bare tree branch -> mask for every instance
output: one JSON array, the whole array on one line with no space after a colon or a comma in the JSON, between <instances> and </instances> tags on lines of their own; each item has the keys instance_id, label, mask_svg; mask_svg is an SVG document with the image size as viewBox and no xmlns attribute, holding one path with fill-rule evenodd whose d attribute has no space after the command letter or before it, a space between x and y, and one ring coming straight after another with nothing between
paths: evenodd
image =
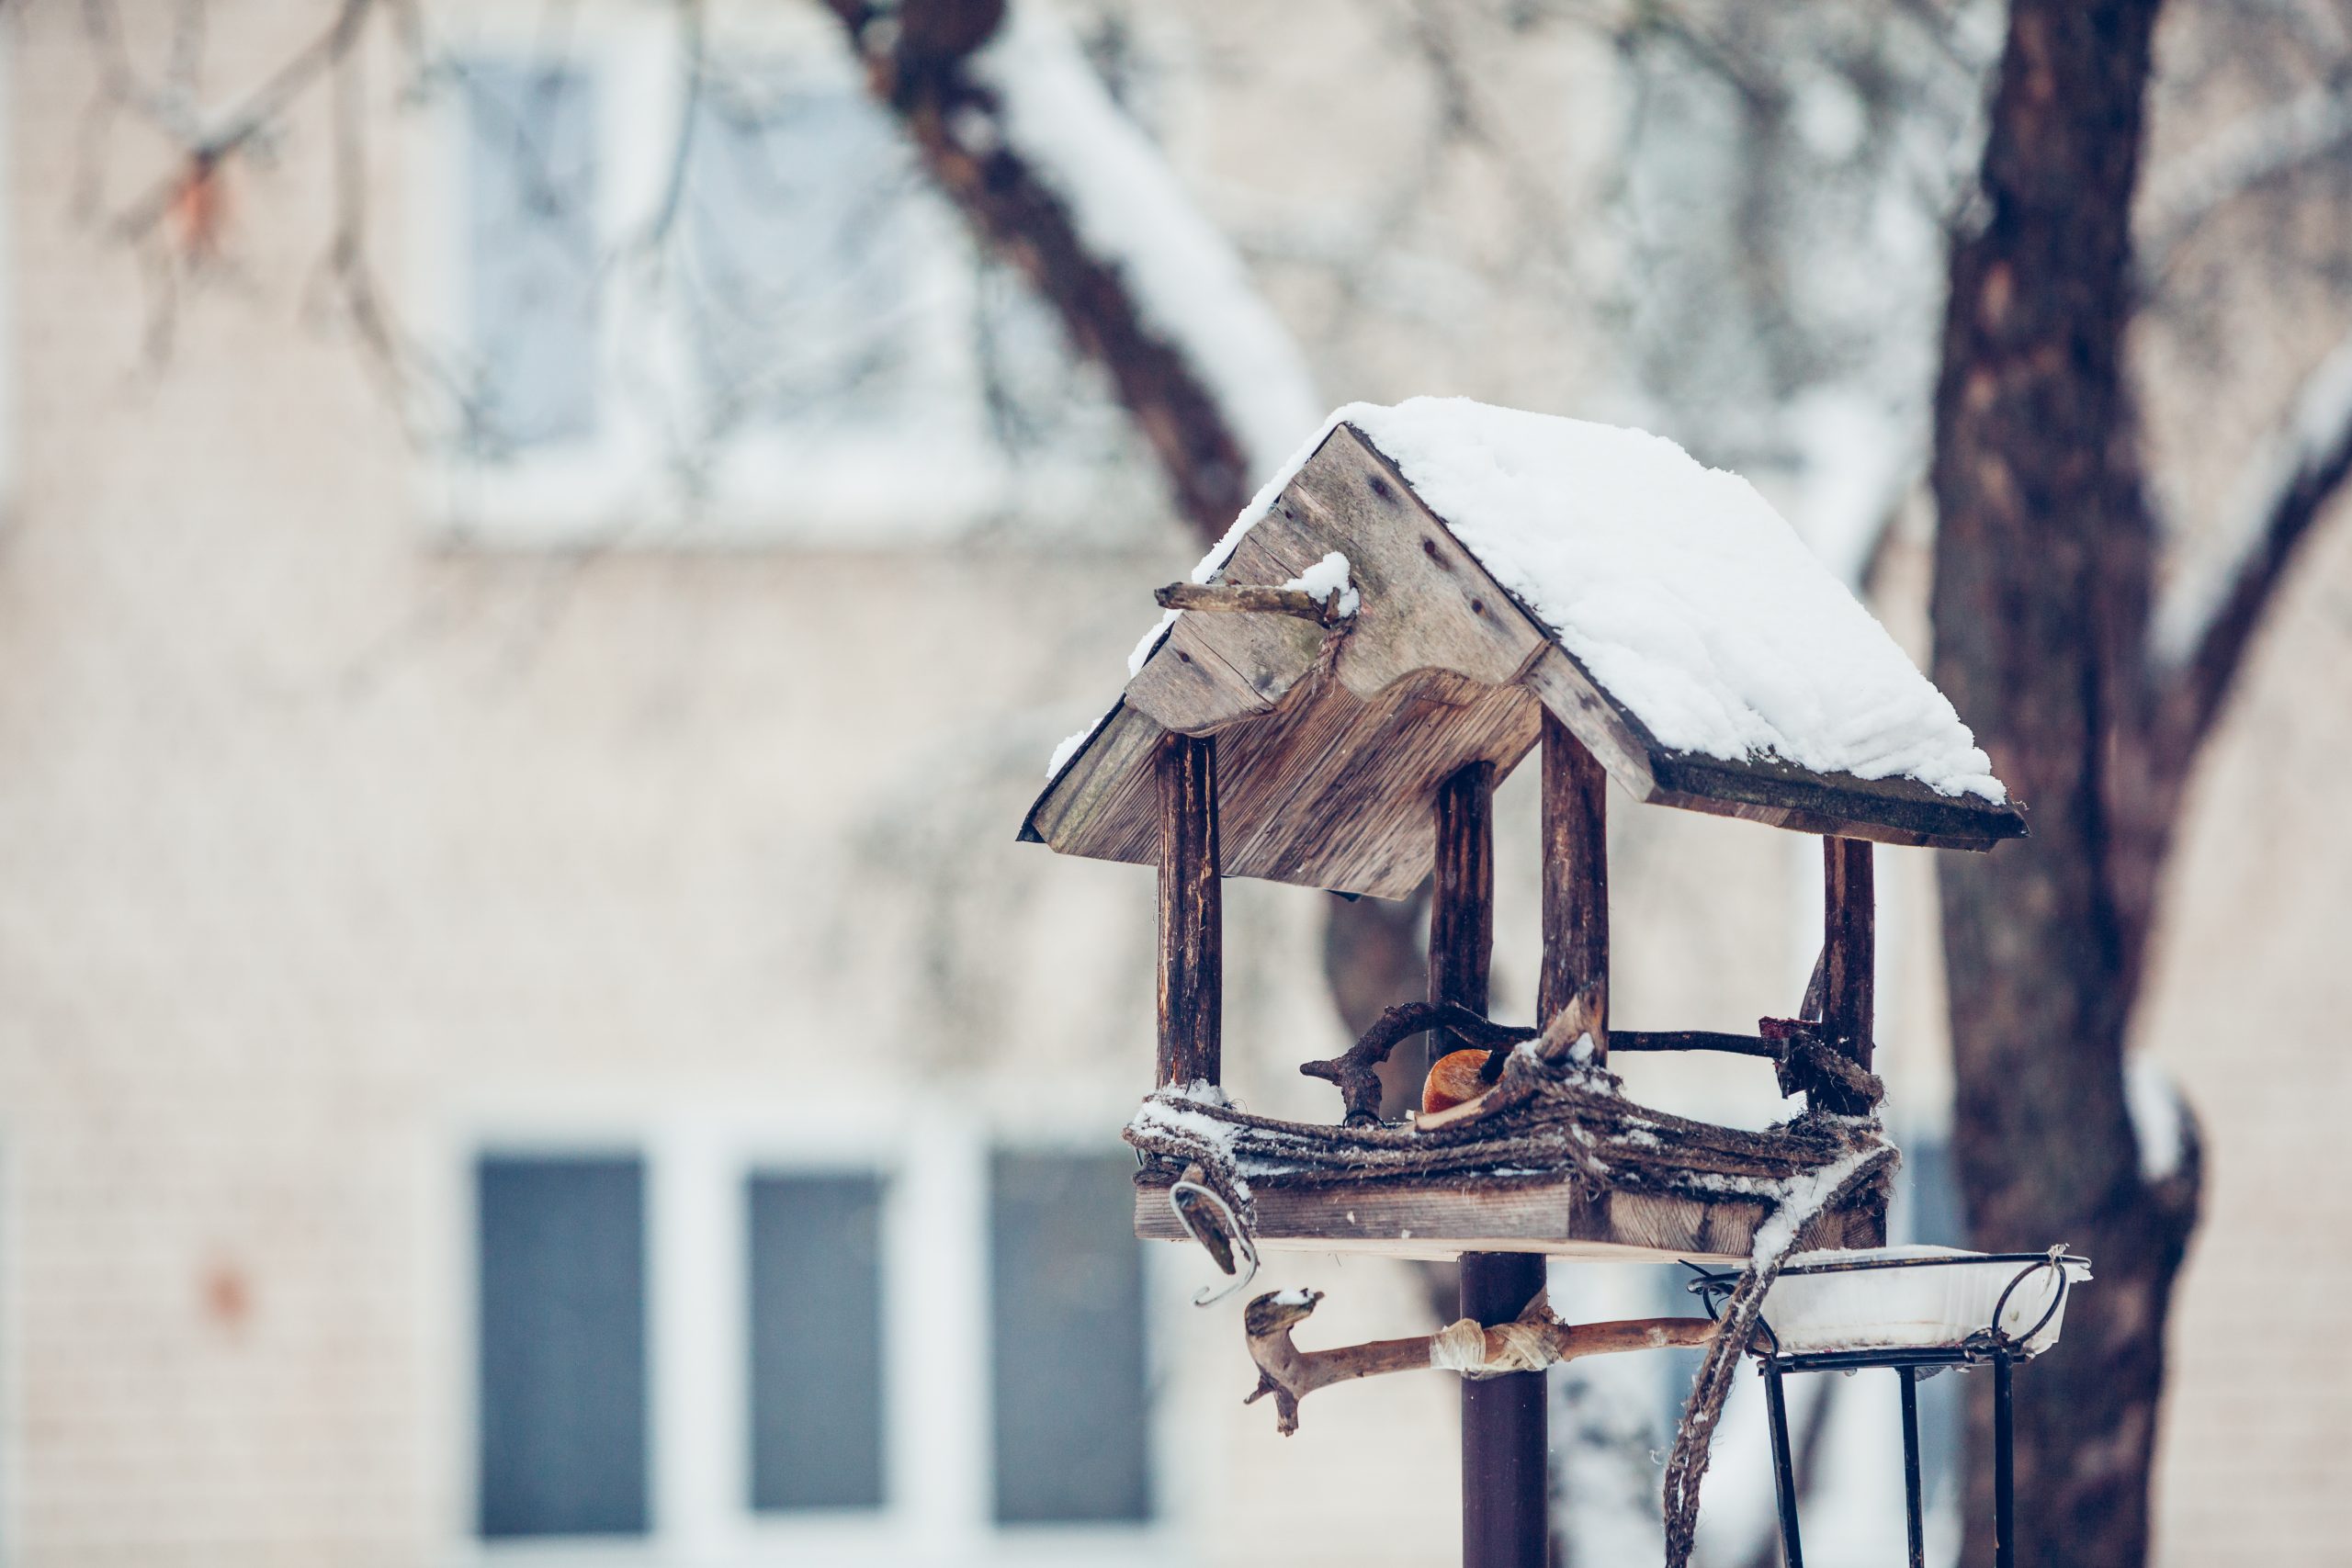
<instances>
[{"instance_id":1,"label":"bare tree branch","mask_svg":"<svg viewBox=\"0 0 2352 1568\"><path fill-rule=\"evenodd\" d=\"M1116 259L1096 254L1064 199L1012 142L1002 102L969 69L975 55L1006 22L1006 0L921 0L890 8L858 0L825 0L868 65L871 88L901 118L933 180L988 243L1016 264L1051 305L1079 348L1105 367L1123 402L1157 457L1182 514L1204 540L1218 537L1251 494L1255 467L1248 438L1194 363L1155 327Z\"/></svg>"},{"instance_id":2,"label":"bare tree branch","mask_svg":"<svg viewBox=\"0 0 2352 1568\"><path fill-rule=\"evenodd\" d=\"M1312 1314L1323 1294L1311 1289L1259 1295L1244 1310L1245 1337L1261 1381L1245 1403L1273 1394L1279 1430L1286 1436L1296 1431L1298 1402L1315 1390L1336 1383L1410 1370L1447 1369L1475 1378L1528 1371L1592 1355L1707 1344L1715 1337L1718 1325L1704 1318L1660 1318L1570 1325L1555 1315L1540 1292L1514 1322L1487 1326L1464 1316L1435 1335L1368 1342L1320 1351L1300 1351L1292 1341L1292 1330Z\"/></svg>"},{"instance_id":3,"label":"bare tree branch","mask_svg":"<svg viewBox=\"0 0 2352 1568\"><path fill-rule=\"evenodd\" d=\"M2348 335L2301 385L2280 427L2251 467L2233 556L2210 579L2180 584L2161 608L2154 628L2155 657L2169 672L2164 690L2162 745L2184 770L2218 716L2259 625L2302 542L2352 472L2352 335Z\"/></svg>"},{"instance_id":4,"label":"bare tree branch","mask_svg":"<svg viewBox=\"0 0 2352 1568\"><path fill-rule=\"evenodd\" d=\"M2240 118L2154 174L2141 204L2139 258L2143 277L2160 273L2172 252L2211 213L2235 197L2336 152L2352 141L2352 84L2335 83L2317 87Z\"/></svg>"},{"instance_id":5,"label":"bare tree branch","mask_svg":"<svg viewBox=\"0 0 2352 1568\"><path fill-rule=\"evenodd\" d=\"M175 134L187 157L184 164L156 182L114 220L113 229L124 239L140 239L195 186L212 178L219 165L272 126L297 96L347 55L377 0L343 0L331 26L288 60L240 105L212 127ZM115 44L119 44L119 33L109 33Z\"/></svg>"}]
</instances>

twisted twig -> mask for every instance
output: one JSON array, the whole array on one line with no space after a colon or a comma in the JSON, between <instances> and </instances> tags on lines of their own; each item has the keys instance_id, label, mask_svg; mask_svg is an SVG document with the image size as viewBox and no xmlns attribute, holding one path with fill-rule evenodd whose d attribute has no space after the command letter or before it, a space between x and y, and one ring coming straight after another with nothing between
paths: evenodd
<instances>
[{"instance_id":1,"label":"twisted twig","mask_svg":"<svg viewBox=\"0 0 2352 1568\"><path fill-rule=\"evenodd\" d=\"M1380 1086L1375 1070L1403 1040L1436 1028L1450 1028L1475 1047L1504 1049L1537 1036L1533 1028L1497 1024L1468 1009L1453 1003L1414 1002L1389 1007L1349 1050L1337 1057L1300 1064L1301 1074L1332 1082L1340 1089L1345 1109L1345 1125L1374 1124L1379 1122Z\"/></svg>"}]
</instances>

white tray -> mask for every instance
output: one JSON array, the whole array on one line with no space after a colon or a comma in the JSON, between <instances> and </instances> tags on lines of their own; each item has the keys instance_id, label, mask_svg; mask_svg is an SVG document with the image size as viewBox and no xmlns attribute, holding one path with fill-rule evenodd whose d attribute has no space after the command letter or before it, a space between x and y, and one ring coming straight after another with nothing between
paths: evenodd
<instances>
[{"instance_id":1,"label":"white tray","mask_svg":"<svg viewBox=\"0 0 2352 1568\"><path fill-rule=\"evenodd\" d=\"M2089 1264L2070 1257L2053 1268L2041 1258L1991 1256L1937 1247L1909 1246L1844 1251L1816 1251L1793 1255L1769 1292L1762 1313L1782 1355L1898 1348L1954 1348L1992 1325L1997 1303L2003 1335L2022 1341L2021 1356L2035 1356L2057 1342L2063 1325L2062 1269L2067 1288L2090 1278Z\"/></svg>"}]
</instances>

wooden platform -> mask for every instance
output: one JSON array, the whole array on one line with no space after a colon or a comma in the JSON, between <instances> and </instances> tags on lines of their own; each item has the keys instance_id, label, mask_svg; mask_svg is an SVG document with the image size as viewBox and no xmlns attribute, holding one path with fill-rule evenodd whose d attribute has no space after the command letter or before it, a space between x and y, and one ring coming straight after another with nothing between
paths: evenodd
<instances>
[{"instance_id":1,"label":"wooden platform","mask_svg":"<svg viewBox=\"0 0 2352 1568\"><path fill-rule=\"evenodd\" d=\"M1257 1241L1262 1250L1360 1253L1422 1259L1448 1259L1465 1252L1523 1252L1621 1261L1737 1262L1750 1255L1755 1229L1766 1218L1767 1205L1755 1199L1702 1200L1621 1191L1594 1199L1566 1180L1476 1191L1453 1185L1380 1184L1317 1188L1256 1187ZM1873 1199L1825 1213L1808 1226L1801 1244L1807 1248L1858 1248L1884 1245L1884 1212ZM1139 1184L1136 1190L1136 1234L1143 1239L1186 1241L1162 1185Z\"/></svg>"}]
</instances>

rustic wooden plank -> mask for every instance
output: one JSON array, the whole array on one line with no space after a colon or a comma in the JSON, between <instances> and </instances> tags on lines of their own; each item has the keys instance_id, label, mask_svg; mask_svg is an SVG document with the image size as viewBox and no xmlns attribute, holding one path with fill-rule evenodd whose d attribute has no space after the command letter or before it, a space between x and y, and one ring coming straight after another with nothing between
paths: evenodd
<instances>
[{"instance_id":1,"label":"rustic wooden plank","mask_svg":"<svg viewBox=\"0 0 2352 1568\"><path fill-rule=\"evenodd\" d=\"M1542 724L1542 796L1540 835L1543 857L1542 909L1544 942L1536 1017L1546 1024L1581 990L1598 987L1594 1035L1603 1061L1608 1049L1607 1005L1610 952L1606 828L1607 772L1557 716L1546 710Z\"/></svg>"},{"instance_id":2,"label":"rustic wooden plank","mask_svg":"<svg viewBox=\"0 0 2352 1568\"><path fill-rule=\"evenodd\" d=\"M1179 618L1168 640L1127 687L1128 699L1167 728L1198 735L1272 708L1312 666L1324 640L1324 628L1278 615L1209 616L1189 615ZM1300 575L1322 552L1295 562L1278 552L1284 540L1262 525L1243 537L1216 580L1222 584L1277 586Z\"/></svg>"},{"instance_id":3,"label":"rustic wooden plank","mask_svg":"<svg viewBox=\"0 0 2352 1568\"><path fill-rule=\"evenodd\" d=\"M1410 489L1393 466L1352 425L1336 427L1250 536L1298 570L1334 549L1345 554L1363 603L1339 657L1339 674L1351 690L1369 702L1403 676L1426 668L1447 669L1489 685L1509 682L1545 642L1544 636Z\"/></svg>"},{"instance_id":4,"label":"rustic wooden plank","mask_svg":"<svg viewBox=\"0 0 2352 1568\"><path fill-rule=\"evenodd\" d=\"M1973 796L1946 796L1912 779L1863 780L1848 775L1823 775L1769 757L1730 761L1670 750L1659 744L1636 716L1616 705L1567 650L1555 644L1539 654L1521 679L1600 761L1611 778L1638 801L1747 819L1794 830L1866 839L1890 843L1980 851L2028 832L2023 814L2013 803L1997 806Z\"/></svg>"},{"instance_id":5,"label":"rustic wooden plank","mask_svg":"<svg viewBox=\"0 0 2352 1568\"><path fill-rule=\"evenodd\" d=\"M1576 1184L1566 1179L1504 1188L1408 1183L1319 1188L1283 1188L1261 1184L1256 1189L1257 1242L1262 1250L1361 1253L1429 1259L1453 1258L1468 1253L1530 1253L1630 1261L1744 1262L1768 1210L1760 1201L1740 1197L1704 1200L1628 1192L1610 1193L1599 1205L1577 1201ZM1855 1247L1882 1245L1884 1212L1873 1196L1863 1194L1808 1224L1800 1240L1807 1247ZM1184 1240L1162 1186L1144 1181L1136 1188L1136 1232L1145 1239Z\"/></svg>"},{"instance_id":6,"label":"rustic wooden plank","mask_svg":"<svg viewBox=\"0 0 2352 1568\"><path fill-rule=\"evenodd\" d=\"M1161 849L1159 890L1158 1081L1161 1085L1219 1081L1221 1067L1221 875L1216 795L1216 743L1214 739L1170 735L1161 740L1156 763Z\"/></svg>"},{"instance_id":7,"label":"rustic wooden plank","mask_svg":"<svg viewBox=\"0 0 2352 1568\"><path fill-rule=\"evenodd\" d=\"M1288 486L1262 521L1243 536L1216 579L1221 582L1281 583L1299 576L1333 547L1318 544L1295 528L1296 508Z\"/></svg>"},{"instance_id":8,"label":"rustic wooden plank","mask_svg":"<svg viewBox=\"0 0 2352 1568\"><path fill-rule=\"evenodd\" d=\"M1896 844L1980 851L2029 832L2024 814L2013 802L1996 806L1974 796L1943 796L1915 779L1862 780L1847 775L1822 775L1771 758L1753 758L1739 761L1658 750L1650 759L1655 803L1747 818L1803 831Z\"/></svg>"},{"instance_id":9,"label":"rustic wooden plank","mask_svg":"<svg viewBox=\"0 0 2352 1568\"><path fill-rule=\"evenodd\" d=\"M1204 734L1267 713L1282 692L1312 663L1322 632L1303 623L1248 628L1237 636L1212 639L1203 616L1181 615L1159 649L1126 687L1125 701L1167 728L1188 734ZM1261 653L1257 679L1237 668L1227 650L1238 654L1248 650ZM1297 664L1291 680L1280 680L1278 672L1285 658Z\"/></svg>"},{"instance_id":10,"label":"rustic wooden plank","mask_svg":"<svg viewBox=\"0 0 2352 1568\"><path fill-rule=\"evenodd\" d=\"M1398 678L1424 668L1448 668L1492 684L1507 681L1542 644L1542 635L1351 428L1336 430L1228 558L1216 581L1229 588L1277 588L1336 548L1346 556L1363 606L1345 626L1337 663L1341 681L1361 699L1371 704ZM1168 728L1198 734L1262 712L1279 700L1312 665L1325 629L1279 615L1187 615L1128 690L1128 699Z\"/></svg>"},{"instance_id":11,"label":"rustic wooden plank","mask_svg":"<svg viewBox=\"0 0 2352 1568\"><path fill-rule=\"evenodd\" d=\"M1156 865L1159 853L1155 761L1164 728L1121 701L1032 807L1022 835L1040 840L1060 852Z\"/></svg>"},{"instance_id":12,"label":"rustic wooden plank","mask_svg":"<svg viewBox=\"0 0 2352 1568\"><path fill-rule=\"evenodd\" d=\"M1649 758L1657 747L1647 729L1609 698L1573 656L1555 643L1541 649L1519 679L1540 698L1545 708L1598 761L1611 778L1638 802L1654 799L1655 783L1649 770Z\"/></svg>"},{"instance_id":13,"label":"rustic wooden plank","mask_svg":"<svg viewBox=\"0 0 2352 1568\"><path fill-rule=\"evenodd\" d=\"M1681 1256L1701 1247L1708 1230L1709 1202L1694 1198L1668 1194L1619 1191L1607 1196L1608 1224L1614 1236L1660 1251Z\"/></svg>"},{"instance_id":14,"label":"rustic wooden plank","mask_svg":"<svg viewBox=\"0 0 2352 1568\"><path fill-rule=\"evenodd\" d=\"M1872 846L1867 840L1833 837L1824 839L1825 892L1823 1034L1836 1046L1865 1068L1871 1067L1873 1054L1875 939ZM1812 1092L1823 1108L1844 1114L1864 1114L1871 1109L1868 1103L1826 1083Z\"/></svg>"},{"instance_id":15,"label":"rustic wooden plank","mask_svg":"<svg viewBox=\"0 0 2352 1568\"><path fill-rule=\"evenodd\" d=\"M1439 785L1472 761L1491 761L1498 777L1511 770L1537 741L1538 712L1531 695L1510 686L1482 686L1444 670L1426 670L1389 688L1340 742L1314 762L1249 847L1249 861L1278 882L1306 882L1403 899L1430 874L1436 845L1429 805ZM1356 700L1335 682L1323 694L1333 705Z\"/></svg>"},{"instance_id":16,"label":"rustic wooden plank","mask_svg":"<svg viewBox=\"0 0 2352 1568\"><path fill-rule=\"evenodd\" d=\"M1433 670L1399 682L1371 705L1324 675L1301 683L1278 709L1261 721L1219 730L1220 834L1226 872L1393 898L1407 897L1429 873L1433 842L1428 802L1438 783L1467 762L1485 761L1505 774L1533 747L1540 714L1532 694L1514 687L1487 688ZM1042 838L1061 852L1147 864L1159 861L1158 815L1150 769L1161 726L1131 707L1121 710L1035 807L1023 836Z\"/></svg>"},{"instance_id":17,"label":"rustic wooden plank","mask_svg":"<svg viewBox=\"0 0 2352 1568\"><path fill-rule=\"evenodd\" d=\"M1306 874L1339 886L1336 863L1344 846L1329 843L1299 852L1295 843L1296 826L1284 813L1294 797L1316 795L1317 780L1334 757L1343 758L1362 749L1382 720L1326 674L1318 671L1292 690L1269 720L1223 732L1231 766L1224 781L1229 871L1282 881L1295 855Z\"/></svg>"},{"instance_id":18,"label":"rustic wooden plank","mask_svg":"<svg viewBox=\"0 0 2352 1568\"><path fill-rule=\"evenodd\" d=\"M1488 1008L1494 877L1492 820L1495 770L1489 763L1475 762L1457 770L1438 787L1433 805L1435 852L1428 960L1428 999L1432 1003L1459 1005L1483 1016ZM1469 1045L1453 1030L1430 1031L1427 1049L1430 1061Z\"/></svg>"}]
</instances>

